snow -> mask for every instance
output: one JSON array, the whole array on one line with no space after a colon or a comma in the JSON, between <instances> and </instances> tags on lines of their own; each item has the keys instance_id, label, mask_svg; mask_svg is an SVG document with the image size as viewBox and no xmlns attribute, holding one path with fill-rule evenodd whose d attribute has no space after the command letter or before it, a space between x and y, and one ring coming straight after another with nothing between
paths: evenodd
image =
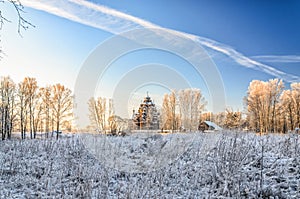
<instances>
[{"instance_id":1,"label":"snow","mask_svg":"<svg viewBox=\"0 0 300 199\"><path fill-rule=\"evenodd\" d=\"M222 128L213 122L209 121L204 121L209 127L213 127L213 129L219 131L224 130Z\"/></svg>"},{"instance_id":2,"label":"snow","mask_svg":"<svg viewBox=\"0 0 300 199\"><path fill-rule=\"evenodd\" d=\"M28 140L22 141L18 139L0 141L0 198L256 198L261 196L267 198L300 198L300 164L299 135L294 134L282 135L276 134L261 136L250 133L223 132L207 133L182 133L162 135L158 134L136 134L123 137L109 137L87 134L66 136L59 140L51 139Z\"/></svg>"}]
</instances>

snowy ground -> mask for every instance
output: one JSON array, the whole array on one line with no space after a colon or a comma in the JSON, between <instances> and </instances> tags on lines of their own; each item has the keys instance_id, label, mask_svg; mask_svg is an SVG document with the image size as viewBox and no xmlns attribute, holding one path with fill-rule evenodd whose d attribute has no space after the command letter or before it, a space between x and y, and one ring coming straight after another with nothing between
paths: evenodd
<instances>
[{"instance_id":1,"label":"snowy ground","mask_svg":"<svg viewBox=\"0 0 300 199\"><path fill-rule=\"evenodd\" d=\"M257 198L261 196L265 198L300 198L300 162L299 135L269 135L260 137L254 134L244 133L222 132L224 133L205 134L201 133L193 134L143 135L135 135L124 137L109 137L78 135L63 138L57 141L53 139L28 140L22 141L17 139L0 141L0 198L7 198Z\"/></svg>"}]
</instances>

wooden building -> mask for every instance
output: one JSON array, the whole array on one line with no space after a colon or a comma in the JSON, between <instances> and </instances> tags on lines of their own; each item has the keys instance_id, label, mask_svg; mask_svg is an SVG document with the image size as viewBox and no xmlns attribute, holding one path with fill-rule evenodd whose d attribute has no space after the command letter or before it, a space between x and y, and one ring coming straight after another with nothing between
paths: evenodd
<instances>
[{"instance_id":1,"label":"wooden building","mask_svg":"<svg viewBox=\"0 0 300 199\"><path fill-rule=\"evenodd\" d=\"M207 131L205 132L210 131L218 131L222 130L222 128L213 122L209 121L204 121L200 123L198 127L198 130L203 132Z\"/></svg>"},{"instance_id":2,"label":"wooden building","mask_svg":"<svg viewBox=\"0 0 300 199\"><path fill-rule=\"evenodd\" d=\"M154 103L151 98L147 95L143 101L140 105L139 109L137 111L133 110L133 116L132 120L135 125L136 125L136 129L152 129L154 130L159 129L159 114Z\"/></svg>"}]
</instances>

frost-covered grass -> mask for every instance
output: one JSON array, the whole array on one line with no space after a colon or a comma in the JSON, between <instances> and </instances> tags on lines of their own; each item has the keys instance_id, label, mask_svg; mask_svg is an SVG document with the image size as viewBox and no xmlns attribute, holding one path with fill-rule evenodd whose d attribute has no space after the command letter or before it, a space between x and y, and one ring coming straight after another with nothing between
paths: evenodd
<instances>
[{"instance_id":1,"label":"frost-covered grass","mask_svg":"<svg viewBox=\"0 0 300 199\"><path fill-rule=\"evenodd\" d=\"M259 136L249 133L222 132L213 134L205 134L201 133L193 134L193 139L189 141L180 155L156 169L140 172L127 172L121 169L106 164L99 157L105 158L105 156L94 156L90 149L86 147L80 136L67 137L57 140L47 139L21 141L17 139L0 141L0 198L7 198L257 198L261 196L265 198L272 196L276 198L300 198L300 162L299 135L271 135ZM131 158L135 159L149 156L150 152L156 153L170 151L170 146L176 148L174 142L168 147L168 143L175 138L188 136L185 134L157 136L155 139L126 137L109 137L109 142L116 144L110 149L113 154L117 150L122 150L119 161L115 158L116 162L123 163L127 159L133 167ZM182 138L177 144L182 144ZM106 148L100 148L99 153ZM107 152L106 158L111 158ZM166 146L168 150L163 151Z\"/></svg>"}]
</instances>

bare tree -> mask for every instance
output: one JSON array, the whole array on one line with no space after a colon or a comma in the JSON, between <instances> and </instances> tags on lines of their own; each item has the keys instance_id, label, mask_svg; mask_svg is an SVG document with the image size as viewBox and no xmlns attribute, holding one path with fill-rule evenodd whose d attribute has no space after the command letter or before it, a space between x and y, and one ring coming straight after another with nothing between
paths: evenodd
<instances>
[{"instance_id":1,"label":"bare tree","mask_svg":"<svg viewBox=\"0 0 300 199\"><path fill-rule=\"evenodd\" d=\"M229 129L238 129L240 127L242 119L242 115L240 111L235 112L231 109L227 108L226 111L226 115L225 122L224 126Z\"/></svg>"},{"instance_id":2,"label":"bare tree","mask_svg":"<svg viewBox=\"0 0 300 199\"><path fill-rule=\"evenodd\" d=\"M108 99L108 125L111 133L118 134L126 127L127 121L122 118L121 117L116 115L115 112L114 106L113 99Z\"/></svg>"},{"instance_id":3,"label":"bare tree","mask_svg":"<svg viewBox=\"0 0 300 199\"><path fill-rule=\"evenodd\" d=\"M114 134L117 133L117 124L114 108L113 101L114 100L110 99L108 101L109 108L108 106L108 124L110 132Z\"/></svg>"},{"instance_id":4,"label":"bare tree","mask_svg":"<svg viewBox=\"0 0 300 199\"><path fill-rule=\"evenodd\" d=\"M51 86L47 86L45 87L40 88L39 93L40 93L41 103L42 104L41 108L43 116L44 124L44 130L46 134L47 139L48 138L48 134L50 131L50 126L51 116L50 114L52 101L51 103Z\"/></svg>"},{"instance_id":5,"label":"bare tree","mask_svg":"<svg viewBox=\"0 0 300 199\"><path fill-rule=\"evenodd\" d=\"M282 111L281 117L285 117L283 119L284 123L286 119L287 121L287 127L292 130L299 126L300 120L300 83L292 83L290 87L292 88L289 90L285 90L282 94L280 98L281 102L281 106L280 107Z\"/></svg>"},{"instance_id":6,"label":"bare tree","mask_svg":"<svg viewBox=\"0 0 300 199\"><path fill-rule=\"evenodd\" d=\"M170 119L171 127L172 131L176 130L176 108L177 100L176 93L173 89L169 95L169 101L170 115Z\"/></svg>"},{"instance_id":7,"label":"bare tree","mask_svg":"<svg viewBox=\"0 0 300 199\"><path fill-rule=\"evenodd\" d=\"M29 99L28 99L26 82L24 80L18 84L17 94L18 100L18 113L20 121L19 122L20 124L21 138L24 139L26 138L27 122L28 116L28 103Z\"/></svg>"},{"instance_id":8,"label":"bare tree","mask_svg":"<svg viewBox=\"0 0 300 199\"><path fill-rule=\"evenodd\" d=\"M204 109L206 105L206 102L200 90L198 89L187 89L183 90L180 90L178 93L179 106L180 108L181 121L185 129L193 130L197 130L200 119L201 113Z\"/></svg>"},{"instance_id":9,"label":"bare tree","mask_svg":"<svg viewBox=\"0 0 300 199\"><path fill-rule=\"evenodd\" d=\"M283 90L284 86L282 80L274 79L272 79L268 81L269 91L270 113L270 117L269 128L271 131L272 132L277 131L277 114L280 100L280 96Z\"/></svg>"},{"instance_id":10,"label":"bare tree","mask_svg":"<svg viewBox=\"0 0 300 199\"><path fill-rule=\"evenodd\" d=\"M50 127L55 128L58 133L62 126L66 127L71 130L73 115L71 111L73 107L73 97L71 94L71 90L59 84L38 89L37 83L36 79L27 77L16 86L14 82L8 77L1 77L0 84L0 134L2 135L2 139L10 138L13 128L19 127L21 134L21 138L25 139L28 128L30 131L31 138L36 138L36 134L38 130L42 131L44 124L46 132L49 132Z\"/></svg>"},{"instance_id":11,"label":"bare tree","mask_svg":"<svg viewBox=\"0 0 300 199\"><path fill-rule=\"evenodd\" d=\"M164 94L162 108L161 118L162 128L165 129L171 129L171 113L169 105L170 106L169 96L168 94Z\"/></svg>"},{"instance_id":12,"label":"bare tree","mask_svg":"<svg viewBox=\"0 0 300 199\"><path fill-rule=\"evenodd\" d=\"M227 112L218 112L220 113L215 113L212 117L212 114L210 113L206 114L208 113L203 114L206 116L206 120L208 120L214 122L220 126L222 127L226 127L227 116ZM229 109L227 109L231 111L233 110ZM200 120L203 121L203 119Z\"/></svg>"},{"instance_id":13,"label":"bare tree","mask_svg":"<svg viewBox=\"0 0 300 199\"><path fill-rule=\"evenodd\" d=\"M281 101L280 105L281 113L282 127L281 131L285 134L288 128L294 129L294 113L292 97L291 92L290 90L286 90L284 91L283 91L280 97L280 101Z\"/></svg>"},{"instance_id":14,"label":"bare tree","mask_svg":"<svg viewBox=\"0 0 300 199\"><path fill-rule=\"evenodd\" d=\"M276 120L277 111L279 107L279 100L284 86L282 81L277 79L273 79L266 82L257 80L253 80L249 85L247 97L246 102L248 113L250 125L252 129L258 130L263 133L268 132L273 132L277 129L276 124L278 123Z\"/></svg>"},{"instance_id":15,"label":"bare tree","mask_svg":"<svg viewBox=\"0 0 300 199\"><path fill-rule=\"evenodd\" d=\"M162 110L162 117L161 115L162 121L162 128L166 129L170 129L173 131L177 129L176 112L176 108L177 100L176 93L173 89L170 94L165 94L163 99Z\"/></svg>"},{"instance_id":16,"label":"bare tree","mask_svg":"<svg viewBox=\"0 0 300 199\"><path fill-rule=\"evenodd\" d=\"M23 83L25 87L25 93L24 91L25 96L28 101L29 120L29 125L30 135L30 139L35 138L34 126L35 126L34 122L35 122L34 114L36 105L35 103L37 96L38 87L37 82L35 78L27 77L26 77L23 82Z\"/></svg>"},{"instance_id":17,"label":"bare tree","mask_svg":"<svg viewBox=\"0 0 300 199\"><path fill-rule=\"evenodd\" d=\"M43 100L41 98L42 94L39 89L34 100L33 117L33 128L34 138L36 138L36 134L38 130L41 131L41 127L39 130L38 128L42 122L43 118L42 119L43 107L44 107Z\"/></svg>"},{"instance_id":18,"label":"bare tree","mask_svg":"<svg viewBox=\"0 0 300 199\"><path fill-rule=\"evenodd\" d=\"M115 117L114 119L116 123L117 128L119 133L124 130L127 129L128 129L128 120L125 119L119 116L115 115L114 117Z\"/></svg>"},{"instance_id":19,"label":"bare tree","mask_svg":"<svg viewBox=\"0 0 300 199\"><path fill-rule=\"evenodd\" d=\"M178 97L180 110L181 122L183 126L181 126L185 129L191 128L190 127L189 114L191 102L190 101L190 89L185 89L187 90L180 90L178 93Z\"/></svg>"},{"instance_id":20,"label":"bare tree","mask_svg":"<svg viewBox=\"0 0 300 199\"><path fill-rule=\"evenodd\" d=\"M55 84L57 85L52 86L52 92L51 107L53 112L52 112L54 120L56 132L56 139L58 139L59 131L60 133L61 124L66 120L72 120L73 98L71 91L71 90L60 84Z\"/></svg>"},{"instance_id":21,"label":"bare tree","mask_svg":"<svg viewBox=\"0 0 300 199\"><path fill-rule=\"evenodd\" d=\"M97 130L98 131L105 131L106 113L106 98L102 98L100 97L96 99L91 97L88 103L89 107L89 116L92 127L93 125Z\"/></svg>"},{"instance_id":22,"label":"bare tree","mask_svg":"<svg viewBox=\"0 0 300 199\"><path fill-rule=\"evenodd\" d=\"M300 83L292 83L291 86L292 98L294 106L294 113L296 117L295 120L296 120L295 123L296 121L295 127L299 127L300 123Z\"/></svg>"},{"instance_id":23,"label":"bare tree","mask_svg":"<svg viewBox=\"0 0 300 199\"><path fill-rule=\"evenodd\" d=\"M9 138L10 140L13 128L13 124L15 120L16 115L15 110L15 84L11 78L9 77L1 77L0 86L0 116L1 118L0 122L1 126L0 127L0 131L2 136L2 140Z\"/></svg>"}]
</instances>

